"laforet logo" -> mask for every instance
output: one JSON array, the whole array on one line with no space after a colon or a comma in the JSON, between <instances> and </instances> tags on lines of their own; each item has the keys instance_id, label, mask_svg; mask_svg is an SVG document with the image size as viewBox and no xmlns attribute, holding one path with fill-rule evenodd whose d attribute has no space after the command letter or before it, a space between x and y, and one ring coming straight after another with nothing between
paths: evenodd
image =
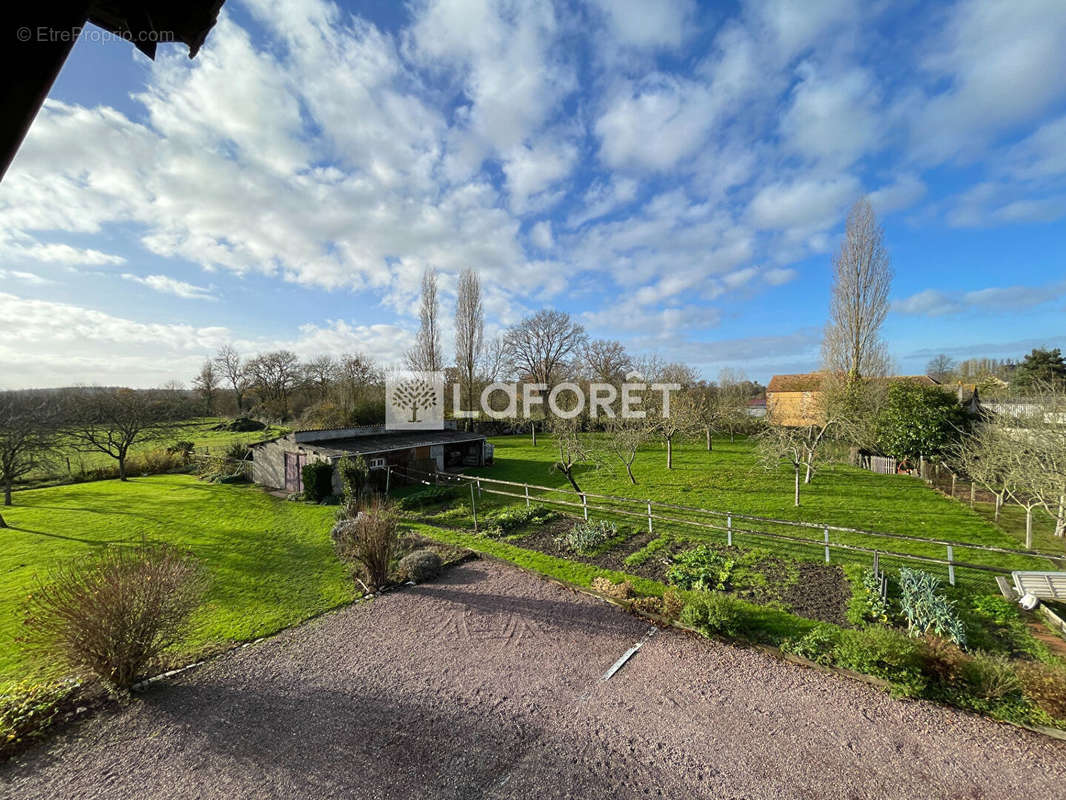
<instances>
[{"instance_id":1,"label":"laforet logo","mask_svg":"<svg viewBox=\"0 0 1066 800\"><path fill-rule=\"evenodd\" d=\"M396 372L386 378L387 400L386 428L391 430L414 429L414 430L439 429L443 428L444 411L444 376L442 372Z\"/></svg>"}]
</instances>

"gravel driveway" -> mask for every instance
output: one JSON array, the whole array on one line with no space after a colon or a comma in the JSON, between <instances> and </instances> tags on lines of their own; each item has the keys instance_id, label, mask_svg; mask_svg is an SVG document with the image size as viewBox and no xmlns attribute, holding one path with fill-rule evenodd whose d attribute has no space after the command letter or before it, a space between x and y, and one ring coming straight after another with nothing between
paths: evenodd
<instances>
[{"instance_id":1,"label":"gravel driveway","mask_svg":"<svg viewBox=\"0 0 1066 800\"><path fill-rule=\"evenodd\" d=\"M661 630L607 683L599 679L620 655L649 631L648 624L601 603L496 562L478 561L454 569L442 580L331 614L257 645L238 650L145 693L135 706L87 721L0 771L0 794L6 798L499 798L606 797L821 798L1063 798L1066 794L1066 744L924 703L894 701L870 687L774 660L760 653Z\"/></svg>"}]
</instances>

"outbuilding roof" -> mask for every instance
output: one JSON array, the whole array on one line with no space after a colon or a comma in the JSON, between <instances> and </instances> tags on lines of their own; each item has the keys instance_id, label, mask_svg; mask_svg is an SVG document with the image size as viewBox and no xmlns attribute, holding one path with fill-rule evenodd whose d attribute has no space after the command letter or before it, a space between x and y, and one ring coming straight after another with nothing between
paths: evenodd
<instances>
[{"instance_id":1,"label":"outbuilding roof","mask_svg":"<svg viewBox=\"0 0 1066 800\"><path fill-rule=\"evenodd\" d=\"M374 435L366 435L302 442L293 439L293 445L331 455L368 455L427 446L447 444L458 444L485 441L486 435L477 433L452 430L428 430L426 431L398 431L386 432Z\"/></svg>"},{"instance_id":2,"label":"outbuilding roof","mask_svg":"<svg viewBox=\"0 0 1066 800\"><path fill-rule=\"evenodd\" d=\"M767 388L767 393L812 392L822 390L825 373L821 372L813 372L811 373L775 375L771 378ZM940 385L936 380L927 375L908 375L903 376L892 376L881 379L890 382L911 382L925 386L936 386Z\"/></svg>"}]
</instances>

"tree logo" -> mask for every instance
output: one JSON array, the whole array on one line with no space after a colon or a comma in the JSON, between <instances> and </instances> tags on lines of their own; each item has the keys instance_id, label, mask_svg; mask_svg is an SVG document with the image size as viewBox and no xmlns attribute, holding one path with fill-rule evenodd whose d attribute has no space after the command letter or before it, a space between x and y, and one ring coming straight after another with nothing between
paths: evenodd
<instances>
[{"instance_id":1,"label":"tree logo","mask_svg":"<svg viewBox=\"0 0 1066 800\"><path fill-rule=\"evenodd\" d=\"M399 371L386 376L386 430L436 430L443 429L444 396L444 376L442 372Z\"/></svg>"}]
</instances>

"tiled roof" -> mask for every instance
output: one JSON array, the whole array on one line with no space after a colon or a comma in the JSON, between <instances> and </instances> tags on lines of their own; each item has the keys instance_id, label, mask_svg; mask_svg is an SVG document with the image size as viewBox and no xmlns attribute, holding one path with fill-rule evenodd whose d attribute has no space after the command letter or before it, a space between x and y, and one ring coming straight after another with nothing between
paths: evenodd
<instances>
[{"instance_id":1,"label":"tiled roof","mask_svg":"<svg viewBox=\"0 0 1066 800\"><path fill-rule=\"evenodd\" d=\"M825 375L819 371L814 373L797 374L775 375L771 378L767 388L767 393L816 391L820 390Z\"/></svg>"}]
</instances>

